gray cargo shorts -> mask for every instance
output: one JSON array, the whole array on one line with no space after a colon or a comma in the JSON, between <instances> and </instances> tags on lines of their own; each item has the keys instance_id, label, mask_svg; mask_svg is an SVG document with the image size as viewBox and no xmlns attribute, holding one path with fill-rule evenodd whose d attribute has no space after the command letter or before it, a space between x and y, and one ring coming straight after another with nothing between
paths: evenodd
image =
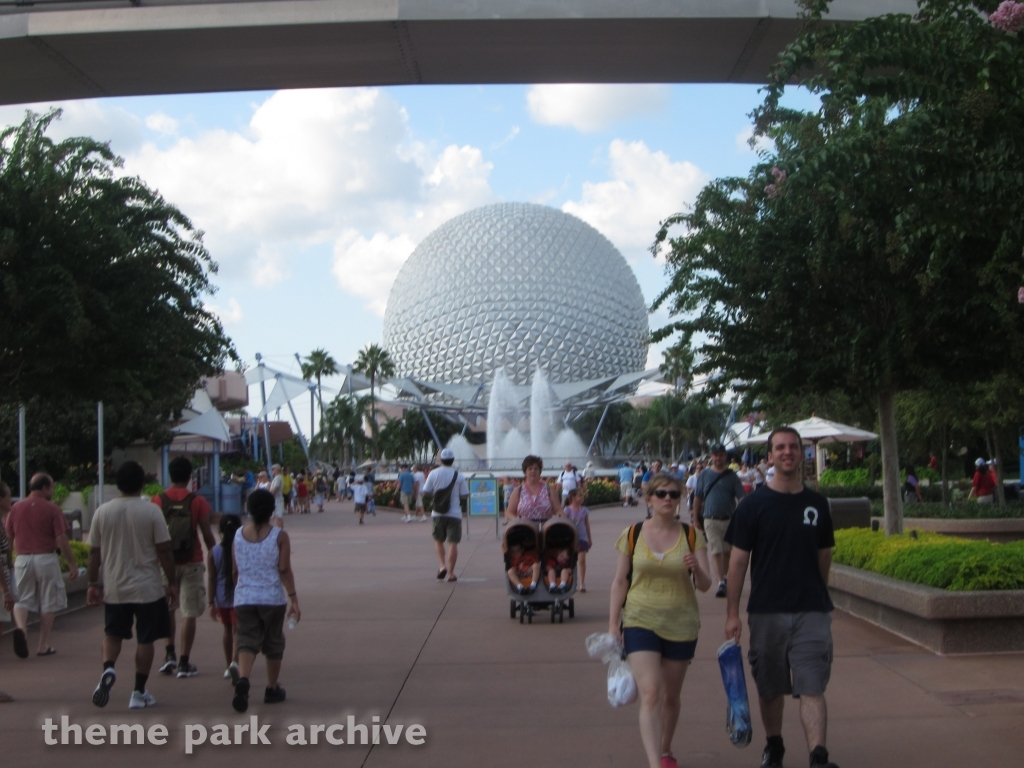
<instances>
[{"instance_id":1,"label":"gray cargo shorts","mask_svg":"<svg viewBox=\"0 0 1024 768\"><path fill-rule=\"evenodd\" d=\"M833 645L831 633L831 615L826 612L747 614L750 631L750 644L748 659L760 698L769 700L785 694L815 696L823 695L829 681L833 656Z\"/></svg>"}]
</instances>

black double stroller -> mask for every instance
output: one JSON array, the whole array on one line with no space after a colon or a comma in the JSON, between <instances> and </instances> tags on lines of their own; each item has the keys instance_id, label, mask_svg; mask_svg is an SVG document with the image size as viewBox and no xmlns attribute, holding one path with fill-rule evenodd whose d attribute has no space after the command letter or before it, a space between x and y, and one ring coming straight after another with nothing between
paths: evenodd
<instances>
[{"instance_id":1,"label":"black double stroller","mask_svg":"<svg viewBox=\"0 0 1024 768\"><path fill-rule=\"evenodd\" d=\"M529 622L542 610L550 612L551 622L563 623L566 611L570 619L574 617L574 598L578 577L579 534L572 521L564 517L554 517L540 525L533 521L519 519L510 523L504 531L502 549L506 574L507 591L510 597L510 618L515 619L518 615L520 623ZM571 570L571 577L561 589L558 574L566 569ZM556 581L549 586L547 578L549 566L556 570Z\"/></svg>"}]
</instances>

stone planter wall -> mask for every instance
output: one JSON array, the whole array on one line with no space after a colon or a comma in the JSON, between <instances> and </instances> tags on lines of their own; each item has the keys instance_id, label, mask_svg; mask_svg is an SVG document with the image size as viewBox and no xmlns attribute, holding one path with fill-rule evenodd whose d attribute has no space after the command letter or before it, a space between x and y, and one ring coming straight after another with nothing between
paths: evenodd
<instances>
[{"instance_id":1,"label":"stone planter wall","mask_svg":"<svg viewBox=\"0 0 1024 768\"><path fill-rule=\"evenodd\" d=\"M913 529L972 539L986 539L996 543L1003 543L1024 539L1024 518L988 519L951 519L929 518L904 518L904 529L908 531ZM873 516L872 521L879 521L880 528L884 530L884 518Z\"/></svg>"},{"instance_id":2,"label":"stone planter wall","mask_svg":"<svg viewBox=\"0 0 1024 768\"><path fill-rule=\"evenodd\" d=\"M851 567L834 564L830 573L829 588L836 607L941 654L1024 652L1024 590L955 592L910 583Z\"/></svg>"}]
</instances>

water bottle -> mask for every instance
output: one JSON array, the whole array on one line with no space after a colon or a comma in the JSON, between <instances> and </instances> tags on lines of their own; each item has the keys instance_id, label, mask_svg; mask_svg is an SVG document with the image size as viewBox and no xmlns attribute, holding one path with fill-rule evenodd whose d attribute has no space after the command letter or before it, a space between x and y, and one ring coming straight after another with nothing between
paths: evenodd
<instances>
[{"instance_id":1,"label":"water bottle","mask_svg":"<svg viewBox=\"0 0 1024 768\"><path fill-rule=\"evenodd\" d=\"M293 614L288 618L287 626L289 630L294 630L296 627L298 621L297 617Z\"/></svg>"}]
</instances>

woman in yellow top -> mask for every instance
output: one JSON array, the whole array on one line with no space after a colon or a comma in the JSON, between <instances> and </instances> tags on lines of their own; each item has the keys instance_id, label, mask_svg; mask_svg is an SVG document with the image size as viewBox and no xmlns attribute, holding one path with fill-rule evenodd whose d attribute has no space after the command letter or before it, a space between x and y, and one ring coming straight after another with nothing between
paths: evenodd
<instances>
[{"instance_id":1,"label":"woman in yellow top","mask_svg":"<svg viewBox=\"0 0 1024 768\"><path fill-rule=\"evenodd\" d=\"M631 559L629 551L629 527L615 543L619 553L616 574L611 588L609 632L622 642L638 688L640 732L650 768L678 768L671 746L680 711L680 694L686 671L694 654L699 627L699 612L694 586L705 593L712 585L704 536L697 530L693 553L683 527L674 517L682 494L678 480L660 472L649 481L646 491L646 502L653 516L644 522ZM627 579L632 564L632 580Z\"/></svg>"}]
</instances>

